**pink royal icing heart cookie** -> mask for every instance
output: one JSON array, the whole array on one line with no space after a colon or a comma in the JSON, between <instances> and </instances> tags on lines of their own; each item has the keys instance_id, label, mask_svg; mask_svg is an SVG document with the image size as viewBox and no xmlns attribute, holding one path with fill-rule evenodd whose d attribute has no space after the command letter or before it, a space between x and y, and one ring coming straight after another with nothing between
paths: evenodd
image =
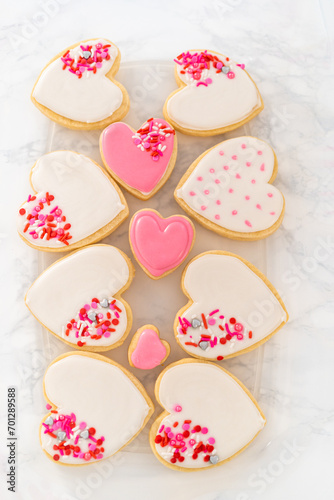
<instances>
[{"instance_id":1,"label":"pink royal icing heart cookie","mask_svg":"<svg viewBox=\"0 0 334 500\"><path fill-rule=\"evenodd\" d=\"M108 173L129 192L140 199L148 199L156 193L168 179L174 167L177 154L177 142L174 129L169 123L162 119L151 118L136 131L126 124L121 122L115 123L107 127L102 133L100 139L100 150L102 159Z\"/></svg>"},{"instance_id":2,"label":"pink royal icing heart cookie","mask_svg":"<svg viewBox=\"0 0 334 500\"><path fill-rule=\"evenodd\" d=\"M145 272L153 279L158 279L170 273L184 261L192 248L195 236L195 230L191 221L186 217L179 215L172 216L165 219L155 210L145 209L135 213L130 223L129 236L131 248L136 259Z\"/></svg>"},{"instance_id":3,"label":"pink royal icing heart cookie","mask_svg":"<svg viewBox=\"0 0 334 500\"><path fill-rule=\"evenodd\" d=\"M149 324L144 326L137 330L133 337L129 346L128 355L129 364L134 367L141 369L152 369L162 364L167 358L170 352L170 345L164 340L160 340L159 331L154 325Z\"/></svg>"}]
</instances>

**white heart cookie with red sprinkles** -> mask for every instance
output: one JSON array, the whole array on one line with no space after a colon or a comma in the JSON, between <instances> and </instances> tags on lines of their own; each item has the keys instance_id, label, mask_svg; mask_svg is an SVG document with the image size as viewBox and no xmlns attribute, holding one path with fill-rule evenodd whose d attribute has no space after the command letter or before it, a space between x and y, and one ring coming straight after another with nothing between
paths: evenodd
<instances>
[{"instance_id":1,"label":"white heart cookie with red sprinkles","mask_svg":"<svg viewBox=\"0 0 334 500\"><path fill-rule=\"evenodd\" d=\"M20 207L17 222L17 227L20 237L29 245L40 250L59 252L71 250L98 241L106 236L119 226L128 215L129 211L124 197L118 186L105 172L103 168L86 156L70 151L55 151L41 157L32 168L30 176L30 182L34 192L27 197L27 201Z\"/></svg>"},{"instance_id":2,"label":"white heart cookie with red sprinkles","mask_svg":"<svg viewBox=\"0 0 334 500\"><path fill-rule=\"evenodd\" d=\"M92 245L79 250L56 262L44 271L33 283L26 294L25 302L29 310L44 327L71 347L85 350L98 352L116 348L123 343L132 326L132 314L130 306L121 298L121 294L130 286L134 273L134 268L129 258L117 248L109 245Z\"/></svg>"},{"instance_id":3,"label":"white heart cookie with red sprinkles","mask_svg":"<svg viewBox=\"0 0 334 500\"><path fill-rule=\"evenodd\" d=\"M246 388L230 373L218 366L211 363L188 359L184 359L168 366L159 376L156 382L155 393L157 400L165 410L154 422L150 431L150 444L155 455L164 465L177 470L191 470L208 469L220 465L234 457L252 442L265 425L266 420L255 400Z\"/></svg>"},{"instance_id":4,"label":"white heart cookie with red sprinkles","mask_svg":"<svg viewBox=\"0 0 334 500\"><path fill-rule=\"evenodd\" d=\"M132 374L110 359L96 354L69 352L55 359L48 368L44 377L44 392L48 414L43 418L40 428L40 442L43 450L50 459L61 465L83 465L95 463L102 459L112 456L134 439L141 431L153 413L154 407L144 388Z\"/></svg>"},{"instance_id":5,"label":"white heart cookie with red sprinkles","mask_svg":"<svg viewBox=\"0 0 334 500\"><path fill-rule=\"evenodd\" d=\"M280 296L268 279L253 265L239 256L224 251L212 251L203 253L193 258L182 273L182 290L189 299L188 303L177 312L174 323L174 332L178 343L188 354L203 359L219 361L245 353L257 347L271 338L288 320L288 314Z\"/></svg>"},{"instance_id":6,"label":"white heart cookie with red sprinkles","mask_svg":"<svg viewBox=\"0 0 334 500\"><path fill-rule=\"evenodd\" d=\"M275 153L269 145L263 141L253 137L246 136L226 140L206 151L195 160L181 179L174 193L175 198L182 208L204 226L222 235L233 239L246 240L253 240L266 237L274 232L280 225L283 219L285 204L283 194L272 184L277 174L277 162Z\"/></svg>"}]
</instances>

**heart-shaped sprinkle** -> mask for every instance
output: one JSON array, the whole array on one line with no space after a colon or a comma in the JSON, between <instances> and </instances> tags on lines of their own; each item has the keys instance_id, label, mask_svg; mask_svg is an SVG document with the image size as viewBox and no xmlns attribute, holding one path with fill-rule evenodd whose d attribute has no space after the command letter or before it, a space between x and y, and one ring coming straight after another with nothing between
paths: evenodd
<instances>
[{"instance_id":1,"label":"heart-shaped sprinkle","mask_svg":"<svg viewBox=\"0 0 334 500\"><path fill-rule=\"evenodd\" d=\"M216 455L211 455L210 458L210 463L213 464L213 465L218 463L219 459L220 458Z\"/></svg>"},{"instance_id":2,"label":"heart-shaped sprinkle","mask_svg":"<svg viewBox=\"0 0 334 500\"><path fill-rule=\"evenodd\" d=\"M67 435L66 436L66 432L62 431L58 431L57 434L58 439L61 441L65 440Z\"/></svg>"},{"instance_id":3,"label":"heart-shaped sprinkle","mask_svg":"<svg viewBox=\"0 0 334 500\"><path fill-rule=\"evenodd\" d=\"M80 437L84 439L88 439L89 435L89 431L86 429L80 432Z\"/></svg>"},{"instance_id":4,"label":"heart-shaped sprinkle","mask_svg":"<svg viewBox=\"0 0 334 500\"><path fill-rule=\"evenodd\" d=\"M54 422L54 420L52 416L50 416L52 415L48 416L44 423L47 425L52 426Z\"/></svg>"},{"instance_id":5,"label":"heart-shaped sprinkle","mask_svg":"<svg viewBox=\"0 0 334 500\"><path fill-rule=\"evenodd\" d=\"M105 298L101 300L100 303L101 307L105 308L109 307L109 303L107 298Z\"/></svg>"},{"instance_id":6,"label":"heart-shaped sprinkle","mask_svg":"<svg viewBox=\"0 0 334 500\"><path fill-rule=\"evenodd\" d=\"M193 328L197 328L201 326L202 322L197 318L193 318L191 321L191 325Z\"/></svg>"},{"instance_id":7,"label":"heart-shaped sprinkle","mask_svg":"<svg viewBox=\"0 0 334 500\"><path fill-rule=\"evenodd\" d=\"M199 346L202 350L206 350L208 348L209 344L209 342L207 341L200 341Z\"/></svg>"}]
</instances>

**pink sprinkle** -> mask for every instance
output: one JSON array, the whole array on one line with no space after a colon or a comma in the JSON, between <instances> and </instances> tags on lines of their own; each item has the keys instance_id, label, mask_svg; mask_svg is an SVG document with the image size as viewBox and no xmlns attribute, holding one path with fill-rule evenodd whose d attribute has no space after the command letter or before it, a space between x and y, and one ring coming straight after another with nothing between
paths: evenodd
<instances>
[{"instance_id":1,"label":"pink sprinkle","mask_svg":"<svg viewBox=\"0 0 334 500\"><path fill-rule=\"evenodd\" d=\"M49 410L53 407L49 404L46 404L46 409Z\"/></svg>"},{"instance_id":2,"label":"pink sprinkle","mask_svg":"<svg viewBox=\"0 0 334 500\"><path fill-rule=\"evenodd\" d=\"M194 191L190 191L189 194L191 196L195 196L195 192Z\"/></svg>"},{"instance_id":3,"label":"pink sprinkle","mask_svg":"<svg viewBox=\"0 0 334 500\"><path fill-rule=\"evenodd\" d=\"M216 203L217 205L221 205L221 201L219 200L217 200Z\"/></svg>"},{"instance_id":4,"label":"pink sprinkle","mask_svg":"<svg viewBox=\"0 0 334 500\"><path fill-rule=\"evenodd\" d=\"M107 338L111 337L110 336L110 332L109 331L105 331L104 333L104 337Z\"/></svg>"},{"instance_id":5,"label":"pink sprinkle","mask_svg":"<svg viewBox=\"0 0 334 500\"><path fill-rule=\"evenodd\" d=\"M169 444L172 446L175 446L176 445L176 441L173 439L172 438Z\"/></svg>"},{"instance_id":6,"label":"pink sprinkle","mask_svg":"<svg viewBox=\"0 0 334 500\"><path fill-rule=\"evenodd\" d=\"M219 309L218 309L211 311L209 314L209 316L213 316L215 314L219 312Z\"/></svg>"},{"instance_id":7,"label":"pink sprinkle","mask_svg":"<svg viewBox=\"0 0 334 500\"><path fill-rule=\"evenodd\" d=\"M187 449L187 448L185 445L181 450L181 452L185 452Z\"/></svg>"},{"instance_id":8,"label":"pink sprinkle","mask_svg":"<svg viewBox=\"0 0 334 500\"><path fill-rule=\"evenodd\" d=\"M209 318L208 320L208 324L211 325L215 325L216 321L214 318Z\"/></svg>"},{"instance_id":9,"label":"pink sprinkle","mask_svg":"<svg viewBox=\"0 0 334 500\"><path fill-rule=\"evenodd\" d=\"M170 427L166 427L165 430L165 431L168 435L169 432L171 432L171 428Z\"/></svg>"},{"instance_id":10,"label":"pink sprinkle","mask_svg":"<svg viewBox=\"0 0 334 500\"><path fill-rule=\"evenodd\" d=\"M189 445L192 447L195 445L196 441L194 439L190 439L189 441Z\"/></svg>"},{"instance_id":11,"label":"pink sprinkle","mask_svg":"<svg viewBox=\"0 0 334 500\"><path fill-rule=\"evenodd\" d=\"M222 150L220 151L219 152L219 153L222 157L224 154L224 152Z\"/></svg>"},{"instance_id":12,"label":"pink sprinkle","mask_svg":"<svg viewBox=\"0 0 334 500\"><path fill-rule=\"evenodd\" d=\"M245 224L250 227L252 227L252 224L249 222L251 221L245 220Z\"/></svg>"},{"instance_id":13,"label":"pink sprinkle","mask_svg":"<svg viewBox=\"0 0 334 500\"><path fill-rule=\"evenodd\" d=\"M97 335L102 335L103 333L103 332L102 328L97 328L97 332L96 330Z\"/></svg>"},{"instance_id":14,"label":"pink sprinkle","mask_svg":"<svg viewBox=\"0 0 334 500\"><path fill-rule=\"evenodd\" d=\"M250 199L250 196L246 195L248 196L245 196L245 199L248 200Z\"/></svg>"},{"instance_id":15,"label":"pink sprinkle","mask_svg":"<svg viewBox=\"0 0 334 500\"><path fill-rule=\"evenodd\" d=\"M92 302L91 305L92 308L95 309L97 308L97 306L96 302Z\"/></svg>"},{"instance_id":16,"label":"pink sprinkle","mask_svg":"<svg viewBox=\"0 0 334 500\"><path fill-rule=\"evenodd\" d=\"M275 215L275 212L270 212L270 215Z\"/></svg>"},{"instance_id":17,"label":"pink sprinkle","mask_svg":"<svg viewBox=\"0 0 334 500\"><path fill-rule=\"evenodd\" d=\"M237 179L241 179L240 173L239 175L237 172L236 177Z\"/></svg>"},{"instance_id":18,"label":"pink sprinkle","mask_svg":"<svg viewBox=\"0 0 334 500\"><path fill-rule=\"evenodd\" d=\"M237 160L237 155L233 155L231 158L234 160Z\"/></svg>"},{"instance_id":19,"label":"pink sprinkle","mask_svg":"<svg viewBox=\"0 0 334 500\"><path fill-rule=\"evenodd\" d=\"M242 144L241 146L244 150L246 148L246 144Z\"/></svg>"},{"instance_id":20,"label":"pink sprinkle","mask_svg":"<svg viewBox=\"0 0 334 500\"><path fill-rule=\"evenodd\" d=\"M216 214L215 217L216 220L219 220L220 219L220 215L218 214Z\"/></svg>"},{"instance_id":21,"label":"pink sprinkle","mask_svg":"<svg viewBox=\"0 0 334 500\"><path fill-rule=\"evenodd\" d=\"M261 171L264 171L265 169L265 164L263 163L260 168Z\"/></svg>"},{"instance_id":22,"label":"pink sprinkle","mask_svg":"<svg viewBox=\"0 0 334 500\"><path fill-rule=\"evenodd\" d=\"M176 440L181 441L183 440L183 435L180 433L179 432L176 436Z\"/></svg>"},{"instance_id":23,"label":"pink sprinkle","mask_svg":"<svg viewBox=\"0 0 334 500\"><path fill-rule=\"evenodd\" d=\"M251 162L246 162L246 166L249 167L251 166Z\"/></svg>"},{"instance_id":24,"label":"pink sprinkle","mask_svg":"<svg viewBox=\"0 0 334 500\"><path fill-rule=\"evenodd\" d=\"M182 425L183 430L189 430L190 426L189 424L185 423Z\"/></svg>"},{"instance_id":25,"label":"pink sprinkle","mask_svg":"<svg viewBox=\"0 0 334 500\"><path fill-rule=\"evenodd\" d=\"M209 194L209 190L205 189L207 190L204 190L204 194L208 195Z\"/></svg>"},{"instance_id":26,"label":"pink sprinkle","mask_svg":"<svg viewBox=\"0 0 334 500\"><path fill-rule=\"evenodd\" d=\"M182 407L180 405L176 405L174 409L176 412L181 412L182 411Z\"/></svg>"},{"instance_id":27,"label":"pink sprinkle","mask_svg":"<svg viewBox=\"0 0 334 500\"><path fill-rule=\"evenodd\" d=\"M233 210L232 213L232 215L237 215L237 210Z\"/></svg>"},{"instance_id":28,"label":"pink sprinkle","mask_svg":"<svg viewBox=\"0 0 334 500\"><path fill-rule=\"evenodd\" d=\"M261 210L262 210L262 208L260 204L257 204L256 207L257 208Z\"/></svg>"},{"instance_id":29,"label":"pink sprinkle","mask_svg":"<svg viewBox=\"0 0 334 500\"><path fill-rule=\"evenodd\" d=\"M84 307L86 310L86 311L90 310L90 305L86 304L85 303Z\"/></svg>"},{"instance_id":30,"label":"pink sprinkle","mask_svg":"<svg viewBox=\"0 0 334 500\"><path fill-rule=\"evenodd\" d=\"M233 193L233 189L231 187L229 190L229 193Z\"/></svg>"},{"instance_id":31,"label":"pink sprinkle","mask_svg":"<svg viewBox=\"0 0 334 500\"><path fill-rule=\"evenodd\" d=\"M225 169L223 170L227 170L225 171L229 170L229 166L225 165L223 168Z\"/></svg>"},{"instance_id":32,"label":"pink sprinkle","mask_svg":"<svg viewBox=\"0 0 334 500\"><path fill-rule=\"evenodd\" d=\"M198 181L202 181L203 179L200 175L197 179Z\"/></svg>"},{"instance_id":33,"label":"pink sprinkle","mask_svg":"<svg viewBox=\"0 0 334 500\"><path fill-rule=\"evenodd\" d=\"M254 184L256 183L255 179L252 179L251 183Z\"/></svg>"},{"instance_id":34,"label":"pink sprinkle","mask_svg":"<svg viewBox=\"0 0 334 500\"><path fill-rule=\"evenodd\" d=\"M201 431L203 434L207 434L208 432L208 428L204 427L202 427Z\"/></svg>"},{"instance_id":35,"label":"pink sprinkle","mask_svg":"<svg viewBox=\"0 0 334 500\"><path fill-rule=\"evenodd\" d=\"M209 445L210 444L214 444L215 443L215 439L210 437L208 440Z\"/></svg>"},{"instance_id":36,"label":"pink sprinkle","mask_svg":"<svg viewBox=\"0 0 334 500\"><path fill-rule=\"evenodd\" d=\"M214 173L215 171L214 167L213 169L212 167L210 170L210 173Z\"/></svg>"},{"instance_id":37,"label":"pink sprinkle","mask_svg":"<svg viewBox=\"0 0 334 500\"><path fill-rule=\"evenodd\" d=\"M231 72L227 73L228 78L230 79L234 79L235 77L235 73L230 71Z\"/></svg>"},{"instance_id":38,"label":"pink sprinkle","mask_svg":"<svg viewBox=\"0 0 334 500\"><path fill-rule=\"evenodd\" d=\"M80 429L82 429L82 430L86 428L87 426L86 422L82 421L79 425Z\"/></svg>"},{"instance_id":39,"label":"pink sprinkle","mask_svg":"<svg viewBox=\"0 0 334 500\"><path fill-rule=\"evenodd\" d=\"M164 427L166 426L162 425L159 430L158 433L161 433L164 429Z\"/></svg>"},{"instance_id":40,"label":"pink sprinkle","mask_svg":"<svg viewBox=\"0 0 334 500\"><path fill-rule=\"evenodd\" d=\"M206 210L207 207L203 205L201 206L201 210L204 210L202 211Z\"/></svg>"},{"instance_id":41,"label":"pink sprinkle","mask_svg":"<svg viewBox=\"0 0 334 500\"><path fill-rule=\"evenodd\" d=\"M262 155L262 151L259 150L257 153L258 155Z\"/></svg>"},{"instance_id":42,"label":"pink sprinkle","mask_svg":"<svg viewBox=\"0 0 334 500\"><path fill-rule=\"evenodd\" d=\"M273 197L273 194L272 193L268 193L268 197L271 197L269 198Z\"/></svg>"},{"instance_id":43,"label":"pink sprinkle","mask_svg":"<svg viewBox=\"0 0 334 500\"><path fill-rule=\"evenodd\" d=\"M208 84L212 84L212 79L210 78L206 78L205 82Z\"/></svg>"}]
</instances>

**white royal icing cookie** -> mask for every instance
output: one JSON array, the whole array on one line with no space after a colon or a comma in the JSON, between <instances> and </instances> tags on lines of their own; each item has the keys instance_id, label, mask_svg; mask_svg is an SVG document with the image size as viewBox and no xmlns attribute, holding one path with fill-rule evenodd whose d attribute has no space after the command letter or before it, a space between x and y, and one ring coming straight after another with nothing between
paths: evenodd
<instances>
[{"instance_id":1,"label":"white royal icing cookie","mask_svg":"<svg viewBox=\"0 0 334 500\"><path fill-rule=\"evenodd\" d=\"M237 239L258 239L268 236L278 228L283 218L284 212L284 198L281 192L270 183L276 178L277 164L275 154L270 146L265 142L253 137L246 136L230 139L222 142L202 154L189 168L179 183L174 193L176 200L184 210L195 217L200 223L222 235Z\"/></svg>"},{"instance_id":2,"label":"white royal icing cookie","mask_svg":"<svg viewBox=\"0 0 334 500\"><path fill-rule=\"evenodd\" d=\"M18 232L24 241L35 248L52 251L65 251L98 241L112 232L128 215L128 208L124 197L117 185L110 178L100 166L88 157L71 151L55 151L41 157L32 168L30 179L31 185L35 193L28 196L27 201L20 207L17 222Z\"/></svg>"},{"instance_id":3,"label":"white royal icing cookie","mask_svg":"<svg viewBox=\"0 0 334 500\"><path fill-rule=\"evenodd\" d=\"M150 433L150 441L153 451L157 457L164 465L181 470L188 469L208 469L216 465L220 465L233 457L251 443L265 425L265 418L253 397L241 383L232 375L218 366L211 363L185 359L168 366L157 379L155 393L158 401L165 410L153 424Z\"/></svg>"},{"instance_id":4,"label":"white royal icing cookie","mask_svg":"<svg viewBox=\"0 0 334 500\"><path fill-rule=\"evenodd\" d=\"M57 56L44 68L37 81L32 92L32 100L39 109L50 118L70 128L95 128L104 126L123 117L128 110L128 96L123 86L111 78L117 72L121 55L116 45L105 39L95 39L82 42L67 49Z\"/></svg>"},{"instance_id":5,"label":"white royal icing cookie","mask_svg":"<svg viewBox=\"0 0 334 500\"><path fill-rule=\"evenodd\" d=\"M94 351L108 350L119 346L125 339L131 327L132 321L132 314L129 305L119 296L130 285L134 272L130 259L115 247L108 245L93 245L84 248L58 261L45 270L36 280L27 292L25 299L26 305L39 322L52 333L72 347Z\"/></svg>"},{"instance_id":6,"label":"white royal icing cookie","mask_svg":"<svg viewBox=\"0 0 334 500\"><path fill-rule=\"evenodd\" d=\"M193 50L180 54L175 60L175 70L177 82L181 88L171 94L166 101L164 108L164 117L177 129L184 133L196 135L212 135L226 132L240 126L254 117L263 109L263 103L259 92L255 84L244 68L244 64L238 64L218 52L209 52L205 50Z\"/></svg>"},{"instance_id":7,"label":"white royal icing cookie","mask_svg":"<svg viewBox=\"0 0 334 500\"><path fill-rule=\"evenodd\" d=\"M178 343L189 354L200 358L212 360L220 360L238 355L253 349L267 340L287 322L288 315L284 305L278 293L264 275L250 263L236 255L220 251L214 251L201 254L193 259L184 270L182 278L182 289L190 300L187 305L178 311L174 324L174 330Z\"/></svg>"},{"instance_id":8,"label":"white royal icing cookie","mask_svg":"<svg viewBox=\"0 0 334 500\"><path fill-rule=\"evenodd\" d=\"M143 429L153 412L153 404L143 387L135 377L118 364L105 357L94 354L70 352L59 357L48 367L44 379L44 394L48 403L46 407L49 412L43 419L40 428L40 440L42 448L49 458L63 465L81 465L90 464L111 456L125 446Z\"/></svg>"}]
</instances>

